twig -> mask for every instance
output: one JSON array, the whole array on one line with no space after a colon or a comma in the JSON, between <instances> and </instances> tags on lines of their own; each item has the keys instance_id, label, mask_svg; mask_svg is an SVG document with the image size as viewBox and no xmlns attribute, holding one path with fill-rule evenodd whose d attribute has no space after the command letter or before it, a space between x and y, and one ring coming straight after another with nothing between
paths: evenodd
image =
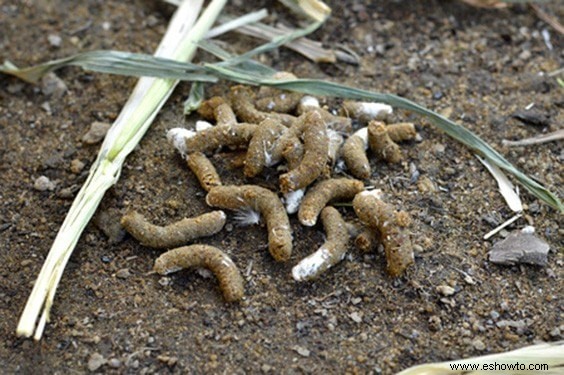
<instances>
[{"instance_id":1,"label":"twig","mask_svg":"<svg viewBox=\"0 0 564 375\"><path fill-rule=\"evenodd\" d=\"M555 29L559 34L564 35L564 26L557 21L559 20L557 20L548 14L543 10L536 4L532 3L529 3L529 5L540 19L544 21Z\"/></svg>"},{"instance_id":2,"label":"twig","mask_svg":"<svg viewBox=\"0 0 564 375\"><path fill-rule=\"evenodd\" d=\"M506 140L506 139L502 140L502 145L512 147L521 146L526 146L545 143L548 142L556 141L564 139L564 129L561 129L554 132L538 136L515 141Z\"/></svg>"}]
</instances>

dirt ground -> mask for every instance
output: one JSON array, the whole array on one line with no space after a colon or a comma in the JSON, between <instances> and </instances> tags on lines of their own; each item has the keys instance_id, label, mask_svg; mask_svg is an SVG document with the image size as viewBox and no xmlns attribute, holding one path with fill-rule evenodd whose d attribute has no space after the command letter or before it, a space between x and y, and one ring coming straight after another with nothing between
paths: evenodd
<instances>
[{"instance_id":1,"label":"dirt ground","mask_svg":"<svg viewBox=\"0 0 564 375\"><path fill-rule=\"evenodd\" d=\"M393 280L386 275L383 254L366 255L352 248L344 261L314 283L296 283L290 276L291 267L323 242L323 227L303 228L293 216L295 247L291 262L277 264L266 250L265 226L239 228L230 216L227 229L202 242L225 249L245 275L245 299L239 304L224 303L215 279L188 270L166 277L148 273L159 253L120 233L119 218L127 209L137 209L159 224L207 212L202 188L164 137L168 128L193 125L196 117L184 118L181 107L190 85L181 84L136 150L128 157L119 182L105 195L94 222L87 226L65 271L43 340L39 343L15 337L16 323L52 242L100 146L83 144L80 139L93 121L114 121L136 80L66 68L57 73L69 88L62 97L0 75L0 363L5 373L84 373L90 364L97 372L120 373L321 373L393 373L419 363L449 360L510 350L543 341L558 341L564 334L562 216L523 191L526 215L510 227L509 231L530 224L551 245L548 267L492 265L486 255L500 235L486 242L482 235L513 215L497 191L496 183L470 151L411 114L396 110L394 120L415 120L423 141L404 144L405 163L389 166L373 158L370 185L383 189L393 205L411 213L417 264L403 277ZM554 71L564 65L564 40L523 5L506 10L479 10L454 1L357 1L329 2L335 14L314 36L329 46L345 46L362 56L359 67L343 63L317 65L286 49L261 58L277 69L369 89L399 94L437 111L452 108L451 118L482 136L513 163L562 197L564 152L561 143L512 148L501 146L501 139L519 139L557 130L564 122L564 95L555 78L539 79L539 73ZM85 50L106 49L153 52L174 8L159 1L4 1L0 1L0 57L23 66ZM512 116L532 104L540 125L523 124ZM291 19L283 7L257 0L252 9L266 6L274 13L270 21ZM226 183L243 183L242 174L217 161ZM231 36L223 38L239 53L254 43L251 39ZM53 190L37 191L33 184L42 174L57 184ZM542 7L562 21L564 8L555 1ZM252 8L246 2L236 1L226 9L239 15ZM339 207L347 218L354 217L351 207ZM446 285L453 288L453 295L440 294ZM548 31L552 50L542 37ZM429 189L421 191L421 180Z\"/></svg>"}]
</instances>

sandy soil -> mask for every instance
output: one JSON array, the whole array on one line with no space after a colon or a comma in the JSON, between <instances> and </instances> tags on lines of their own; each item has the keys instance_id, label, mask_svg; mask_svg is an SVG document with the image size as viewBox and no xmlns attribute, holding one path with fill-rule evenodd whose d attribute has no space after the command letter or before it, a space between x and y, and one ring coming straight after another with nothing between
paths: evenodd
<instances>
[{"instance_id":1,"label":"sandy soil","mask_svg":"<svg viewBox=\"0 0 564 375\"><path fill-rule=\"evenodd\" d=\"M416 245L416 264L405 277L393 280L386 275L383 254L365 255L352 248L344 261L315 283L298 284L290 278L291 266L323 242L322 226L303 229L294 217L295 252L290 262L278 264L267 254L265 227L240 228L229 218L228 229L204 242L226 250L245 274L246 298L239 304L224 303L216 281L189 270L166 278L149 273L159 252L144 247L119 231L119 216L128 209L137 209L159 224L207 212L202 189L165 138L167 128L192 125L195 119L182 116L182 104L190 85L181 84L135 152L128 158L119 182L105 196L95 220L86 229L66 269L43 340L39 343L15 337L16 322L58 229L97 152L97 145L86 145L80 140L92 122L114 120L136 81L68 68L57 73L69 88L61 98L9 77L0 76L0 331L0 362L7 373L82 373L96 367L99 373L254 373L258 372L311 373L392 373L418 363L447 360L514 349L537 342L563 339L563 271L561 215L523 192L527 215L508 229L512 230L530 223L551 246L548 267L492 265L486 255L499 236L484 242L483 235L512 214L499 194L495 182L471 152L410 113L396 111L394 120L415 120L424 141L403 146L407 161L391 167L374 159L370 184L384 190L392 204L409 212L413 218L413 239ZM452 108L451 117L489 141L520 168L563 196L562 143L508 149L500 144L502 139L519 139L559 129L564 119L562 90L554 78L537 80L539 72L551 72L563 66L563 39L522 5L508 10L478 10L453 1L331 1L335 16L313 36L329 46L344 45L361 55L361 65L316 65L287 50L263 57L262 61L303 76L322 78L377 91L397 93L438 111ZM156 1L40 1L5 1L0 1L0 57L23 66L84 50L107 49L152 52L156 46L174 8ZM541 125L524 124L511 116L531 104ZM241 172L217 162L226 182L243 183ZM272 21L291 18L282 7L261 0L256 5L273 7ZM57 184L52 191L37 191L33 184L42 174ZM251 39L225 37L236 53L250 47ZM562 20L564 10L555 3L545 9ZM227 10L238 14L251 9L238 1ZM553 50L548 49L541 32L549 31ZM440 286L452 286L454 295L442 295ZM48 35L60 36L60 47L53 46ZM339 208L348 219L354 217L350 207ZM412 180L414 170L419 171L419 181ZM219 92L226 88L220 85L209 91Z\"/></svg>"}]
</instances>

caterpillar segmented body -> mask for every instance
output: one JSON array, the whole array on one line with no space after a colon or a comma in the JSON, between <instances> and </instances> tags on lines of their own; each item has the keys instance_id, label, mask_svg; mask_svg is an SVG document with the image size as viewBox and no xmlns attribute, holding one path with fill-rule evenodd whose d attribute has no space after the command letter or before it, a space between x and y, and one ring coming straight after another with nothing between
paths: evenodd
<instances>
[{"instance_id":1,"label":"caterpillar segmented body","mask_svg":"<svg viewBox=\"0 0 564 375\"><path fill-rule=\"evenodd\" d=\"M377 155L384 160L390 163L399 163L403 158L400 147L392 140L384 123L377 121L371 121L368 126L368 137L370 149Z\"/></svg>"},{"instance_id":2,"label":"caterpillar segmented body","mask_svg":"<svg viewBox=\"0 0 564 375\"><path fill-rule=\"evenodd\" d=\"M302 202L298 213L298 217L301 223L306 226L313 226L316 224L318 215L329 202L337 200L350 200L354 198L357 193L363 191L364 187L363 183L359 180L344 178L337 178L325 180L319 182L309 189Z\"/></svg>"},{"instance_id":3,"label":"caterpillar segmented body","mask_svg":"<svg viewBox=\"0 0 564 375\"><path fill-rule=\"evenodd\" d=\"M230 88L229 99L232 109L240 120L249 123L258 124L268 118L272 118L277 120L284 125L288 127L292 125L296 118L290 115L282 113L270 113L259 111L254 105L255 95L249 87L238 85Z\"/></svg>"},{"instance_id":4,"label":"caterpillar segmented body","mask_svg":"<svg viewBox=\"0 0 564 375\"><path fill-rule=\"evenodd\" d=\"M355 177L364 180L370 178L371 171L369 161L366 152L368 148L368 128L364 127L352 134L344 143L341 149L341 155L349 172Z\"/></svg>"},{"instance_id":5,"label":"caterpillar segmented body","mask_svg":"<svg viewBox=\"0 0 564 375\"><path fill-rule=\"evenodd\" d=\"M244 288L243 279L235 263L222 251L214 247L205 245L191 245L170 250L158 257L155 262L154 269L159 274L164 275L187 268L196 267L205 267L214 273L217 278L225 300L229 302L234 302L240 300L244 295Z\"/></svg>"},{"instance_id":6,"label":"caterpillar segmented body","mask_svg":"<svg viewBox=\"0 0 564 375\"><path fill-rule=\"evenodd\" d=\"M210 236L220 231L226 223L226 214L222 211L215 211L192 218L186 218L166 226L158 226L151 223L140 213L133 211L123 216L121 221L122 226L136 239L145 246L160 249L168 249L184 245L198 238L203 237Z\"/></svg>"},{"instance_id":7,"label":"caterpillar segmented body","mask_svg":"<svg viewBox=\"0 0 564 375\"><path fill-rule=\"evenodd\" d=\"M413 248L407 227L409 223L409 216L404 212L397 212L389 205L381 200L381 190L375 190L371 191L365 191L357 194L353 201L353 206L356 214L365 225L379 234L379 238L384 247L387 261L387 271L392 276L398 276L404 272L406 268L414 262Z\"/></svg>"},{"instance_id":8,"label":"caterpillar segmented body","mask_svg":"<svg viewBox=\"0 0 564 375\"><path fill-rule=\"evenodd\" d=\"M290 258L292 250L292 236L290 224L287 214L281 201L275 193L267 189L253 185L244 185L240 186L220 186L212 188L207 195L206 201L209 206L233 210L251 209L260 213L265 220L268 232L269 244L269 251L276 261L285 261Z\"/></svg>"},{"instance_id":9,"label":"caterpillar segmented body","mask_svg":"<svg viewBox=\"0 0 564 375\"><path fill-rule=\"evenodd\" d=\"M231 124L209 128L195 133L193 136L184 138L186 152L190 153L195 152L199 152L208 153L227 146L242 147L246 148L258 126L253 124L240 123L242 124Z\"/></svg>"},{"instance_id":10,"label":"caterpillar segmented body","mask_svg":"<svg viewBox=\"0 0 564 375\"><path fill-rule=\"evenodd\" d=\"M295 125L287 131L296 134L301 134L304 141L304 154L299 165L288 172L280 176L280 184L281 190L285 193L306 187L316 179L323 172L327 159L329 143L326 126L318 112L312 111L306 113L300 117Z\"/></svg>"},{"instance_id":11,"label":"caterpillar segmented body","mask_svg":"<svg viewBox=\"0 0 564 375\"><path fill-rule=\"evenodd\" d=\"M223 98L216 96L204 101L198 110L198 113L203 117L208 120L215 120L217 125L223 125L236 124L237 122L236 116L231 107Z\"/></svg>"},{"instance_id":12,"label":"caterpillar segmented body","mask_svg":"<svg viewBox=\"0 0 564 375\"><path fill-rule=\"evenodd\" d=\"M292 275L295 280L300 281L305 281L315 279L328 269L343 260L345 256L349 240L349 232L346 224L339 212L334 208L329 206L324 208L321 214L321 218L326 234L326 240L322 246L315 252L302 260L292 269Z\"/></svg>"},{"instance_id":13,"label":"caterpillar segmented body","mask_svg":"<svg viewBox=\"0 0 564 375\"><path fill-rule=\"evenodd\" d=\"M264 168L274 165L282 159L282 154L276 146L278 140L287 128L274 119L266 119L261 123L250 141L245 162L244 172L246 177L253 177L261 173Z\"/></svg>"},{"instance_id":14,"label":"caterpillar segmented body","mask_svg":"<svg viewBox=\"0 0 564 375\"><path fill-rule=\"evenodd\" d=\"M374 120L386 120L389 115L393 112L393 108L387 104L374 102L366 102L344 101L342 105L341 112L342 115L357 119L361 125L365 125Z\"/></svg>"},{"instance_id":15,"label":"caterpillar segmented body","mask_svg":"<svg viewBox=\"0 0 564 375\"><path fill-rule=\"evenodd\" d=\"M212 187L222 185L220 177L215 168L211 162L203 153L199 152L195 152L190 154L186 157L186 161L189 168L196 176L201 185L204 190L209 191Z\"/></svg>"}]
</instances>

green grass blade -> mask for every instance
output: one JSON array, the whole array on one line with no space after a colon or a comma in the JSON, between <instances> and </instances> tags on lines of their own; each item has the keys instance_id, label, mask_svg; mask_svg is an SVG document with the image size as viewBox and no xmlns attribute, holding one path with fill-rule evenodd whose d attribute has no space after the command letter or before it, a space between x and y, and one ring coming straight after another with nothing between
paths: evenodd
<instances>
[{"instance_id":1,"label":"green grass blade","mask_svg":"<svg viewBox=\"0 0 564 375\"><path fill-rule=\"evenodd\" d=\"M184 103L184 115L188 115L199 108L204 98L204 86L202 82L194 82L191 86L190 92L188 97Z\"/></svg>"}]
</instances>

